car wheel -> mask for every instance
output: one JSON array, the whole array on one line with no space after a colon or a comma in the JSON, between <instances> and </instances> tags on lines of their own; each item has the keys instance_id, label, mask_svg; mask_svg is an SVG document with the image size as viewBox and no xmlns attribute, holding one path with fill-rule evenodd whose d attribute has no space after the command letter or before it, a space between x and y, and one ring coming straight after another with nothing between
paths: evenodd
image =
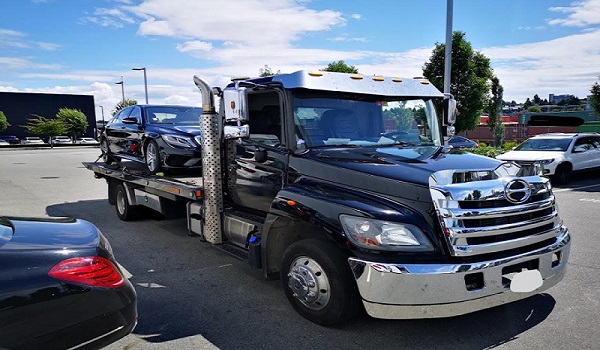
<instances>
[{"instance_id":1,"label":"car wheel","mask_svg":"<svg viewBox=\"0 0 600 350\"><path fill-rule=\"evenodd\" d=\"M562 164L557 167L553 180L555 185L562 185L566 184L570 181L572 173L572 170L570 165L566 164Z\"/></svg>"},{"instance_id":2,"label":"car wheel","mask_svg":"<svg viewBox=\"0 0 600 350\"><path fill-rule=\"evenodd\" d=\"M289 301L299 314L311 321L324 326L328 326L346 322L356 315L362 307L354 277L347 262L347 257L340 248L329 242L315 239L308 239L293 243L284 252L280 274L284 291Z\"/></svg>"},{"instance_id":3,"label":"car wheel","mask_svg":"<svg viewBox=\"0 0 600 350\"><path fill-rule=\"evenodd\" d=\"M108 141L105 137L101 142L100 149L101 147L101 156L105 164L112 164L115 160L110 151Z\"/></svg>"},{"instance_id":4,"label":"car wheel","mask_svg":"<svg viewBox=\"0 0 600 350\"><path fill-rule=\"evenodd\" d=\"M136 218L139 209L137 206L133 206L129 204L126 191L123 184L119 183L115 188L115 206L117 214L120 219L124 221L130 221Z\"/></svg>"},{"instance_id":5,"label":"car wheel","mask_svg":"<svg viewBox=\"0 0 600 350\"><path fill-rule=\"evenodd\" d=\"M161 158L158 146L154 140L150 140L146 145L146 149L144 155L145 163L149 172L152 174L155 174L161 170Z\"/></svg>"}]
</instances>

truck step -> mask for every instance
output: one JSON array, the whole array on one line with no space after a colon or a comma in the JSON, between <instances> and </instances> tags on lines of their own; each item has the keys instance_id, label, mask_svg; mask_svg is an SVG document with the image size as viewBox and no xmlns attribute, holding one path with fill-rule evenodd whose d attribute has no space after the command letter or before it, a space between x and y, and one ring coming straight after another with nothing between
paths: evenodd
<instances>
[{"instance_id":1,"label":"truck step","mask_svg":"<svg viewBox=\"0 0 600 350\"><path fill-rule=\"evenodd\" d=\"M215 247L236 258L240 260L248 261L248 251L246 250L226 242L224 243L217 245L215 245Z\"/></svg>"}]
</instances>

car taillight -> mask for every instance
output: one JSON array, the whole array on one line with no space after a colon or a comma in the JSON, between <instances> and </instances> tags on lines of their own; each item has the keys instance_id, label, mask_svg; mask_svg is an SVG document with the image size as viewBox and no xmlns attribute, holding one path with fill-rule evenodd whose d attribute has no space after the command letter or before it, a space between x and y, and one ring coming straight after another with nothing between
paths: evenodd
<instances>
[{"instance_id":1,"label":"car taillight","mask_svg":"<svg viewBox=\"0 0 600 350\"><path fill-rule=\"evenodd\" d=\"M89 257L77 257L64 260L57 264L49 271L48 275L57 279L70 282L94 287L117 288L124 285L124 278L114 264L106 258L95 256Z\"/></svg>"}]
</instances>

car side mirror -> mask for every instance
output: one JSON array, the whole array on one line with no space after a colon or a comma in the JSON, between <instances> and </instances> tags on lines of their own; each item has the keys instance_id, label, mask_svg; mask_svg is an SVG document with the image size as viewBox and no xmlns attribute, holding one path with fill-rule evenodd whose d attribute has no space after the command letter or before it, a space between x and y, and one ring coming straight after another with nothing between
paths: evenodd
<instances>
[{"instance_id":1,"label":"car side mirror","mask_svg":"<svg viewBox=\"0 0 600 350\"><path fill-rule=\"evenodd\" d=\"M134 117L126 117L128 118L125 118L121 121L125 124L138 124L138 119Z\"/></svg>"},{"instance_id":2,"label":"car side mirror","mask_svg":"<svg viewBox=\"0 0 600 350\"><path fill-rule=\"evenodd\" d=\"M587 148L583 145L578 145L580 146L575 146L572 152L575 153L581 153L587 151Z\"/></svg>"}]
</instances>

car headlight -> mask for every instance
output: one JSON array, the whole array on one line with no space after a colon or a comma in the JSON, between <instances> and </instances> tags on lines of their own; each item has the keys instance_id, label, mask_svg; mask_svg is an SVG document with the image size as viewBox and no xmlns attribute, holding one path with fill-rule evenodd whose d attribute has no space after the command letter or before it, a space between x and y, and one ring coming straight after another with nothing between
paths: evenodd
<instances>
[{"instance_id":1,"label":"car headlight","mask_svg":"<svg viewBox=\"0 0 600 350\"><path fill-rule=\"evenodd\" d=\"M367 218L351 216L342 214L339 218L345 232L351 242L360 247L377 250L394 251L433 251L433 246L418 227L410 224L384 221Z\"/></svg>"},{"instance_id":2,"label":"car headlight","mask_svg":"<svg viewBox=\"0 0 600 350\"><path fill-rule=\"evenodd\" d=\"M543 160L538 160L537 162L542 165L552 164L551 163L555 160L553 159L547 159Z\"/></svg>"},{"instance_id":3,"label":"car headlight","mask_svg":"<svg viewBox=\"0 0 600 350\"><path fill-rule=\"evenodd\" d=\"M189 138L177 135L167 134L163 135L161 135L162 139L167 143L172 146L177 147L191 148L195 147L193 141Z\"/></svg>"}]
</instances>

